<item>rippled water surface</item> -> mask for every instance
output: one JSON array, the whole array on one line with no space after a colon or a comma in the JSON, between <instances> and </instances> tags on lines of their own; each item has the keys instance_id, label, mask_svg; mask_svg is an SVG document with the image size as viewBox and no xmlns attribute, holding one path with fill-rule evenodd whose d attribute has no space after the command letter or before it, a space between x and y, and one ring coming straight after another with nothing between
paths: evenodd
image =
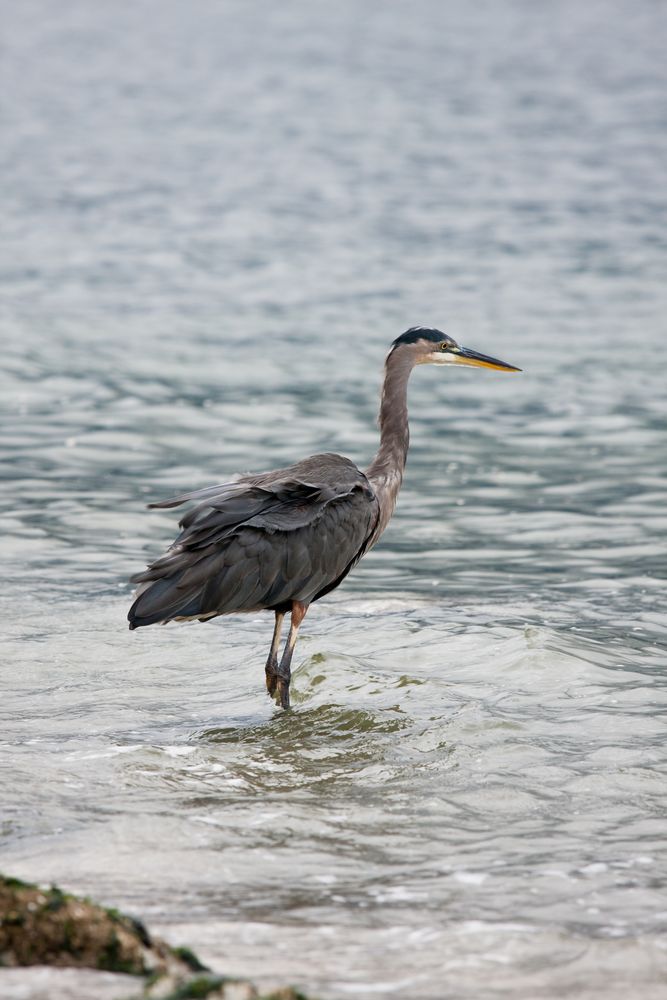
<instances>
[{"instance_id":1,"label":"rippled water surface","mask_svg":"<svg viewBox=\"0 0 667 1000\"><path fill-rule=\"evenodd\" d=\"M118 2L110 5L30 0L5 12L2 243L0 261L2 338L3 675L0 840L3 870L35 880L53 881L140 914L174 941L190 943L216 967L266 983L292 981L324 998L661 998L667 973L665 808L667 449L665 7L658 3L365 3ZM262 692L271 616L230 617L208 624L126 631L130 576L174 537L175 512L146 512L146 501L332 449L367 464L376 446L375 416L382 360L390 340L413 323L440 325L463 343L523 367L523 376L420 368L411 383L412 451L397 514L381 544L334 595L312 608L297 648L293 713L280 714Z\"/></svg>"}]
</instances>

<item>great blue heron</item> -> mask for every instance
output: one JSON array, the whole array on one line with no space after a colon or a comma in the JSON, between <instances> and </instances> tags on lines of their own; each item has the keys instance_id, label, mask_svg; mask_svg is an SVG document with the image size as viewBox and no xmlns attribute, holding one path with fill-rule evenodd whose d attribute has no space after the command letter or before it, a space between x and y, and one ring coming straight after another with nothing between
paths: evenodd
<instances>
[{"instance_id":1,"label":"great blue heron","mask_svg":"<svg viewBox=\"0 0 667 1000\"><path fill-rule=\"evenodd\" d=\"M199 503L180 520L181 532L167 552L131 581L140 584L128 616L130 629L173 620L208 620L223 614L269 610L275 613L275 628L265 669L267 692L285 709L289 707L290 668L298 631L310 604L336 588L365 553L377 542L391 518L402 481L409 443L407 384L412 368L420 364L477 366L507 371L521 371L513 366L462 347L439 330L414 327L394 340L386 360L379 417L380 447L365 473L347 458L331 453L314 455L286 468L255 475L243 475L235 480L148 505L154 508L171 508L193 499ZM292 613L289 634L280 662L278 657L283 619L287 612Z\"/></svg>"}]
</instances>

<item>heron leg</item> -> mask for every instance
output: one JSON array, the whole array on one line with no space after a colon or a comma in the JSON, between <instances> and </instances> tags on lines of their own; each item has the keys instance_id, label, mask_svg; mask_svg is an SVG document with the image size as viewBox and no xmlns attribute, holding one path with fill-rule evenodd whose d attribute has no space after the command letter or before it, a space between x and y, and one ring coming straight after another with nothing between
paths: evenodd
<instances>
[{"instance_id":1,"label":"heron leg","mask_svg":"<svg viewBox=\"0 0 667 1000\"><path fill-rule=\"evenodd\" d=\"M278 652L280 643L284 613L275 611L275 623L271 646L265 669L267 690L270 696L274 697L278 680Z\"/></svg>"},{"instance_id":2,"label":"heron leg","mask_svg":"<svg viewBox=\"0 0 667 1000\"><path fill-rule=\"evenodd\" d=\"M290 630L280 663L277 669L277 678L276 701L283 708L287 710L290 706L289 691L291 675L291 662L298 635L299 628L308 609L308 604L293 600L292 605Z\"/></svg>"}]
</instances>

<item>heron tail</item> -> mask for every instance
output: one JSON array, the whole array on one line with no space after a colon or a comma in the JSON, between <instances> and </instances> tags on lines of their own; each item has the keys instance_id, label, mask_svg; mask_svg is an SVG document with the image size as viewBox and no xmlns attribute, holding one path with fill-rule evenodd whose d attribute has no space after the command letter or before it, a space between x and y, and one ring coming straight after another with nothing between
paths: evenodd
<instances>
[{"instance_id":1,"label":"heron tail","mask_svg":"<svg viewBox=\"0 0 667 1000\"><path fill-rule=\"evenodd\" d=\"M129 629L133 630L137 628L157 623L164 623L177 617L182 618L196 617L201 610L201 591L186 596L177 588L175 578L164 578L144 585L139 591L128 613Z\"/></svg>"}]
</instances>

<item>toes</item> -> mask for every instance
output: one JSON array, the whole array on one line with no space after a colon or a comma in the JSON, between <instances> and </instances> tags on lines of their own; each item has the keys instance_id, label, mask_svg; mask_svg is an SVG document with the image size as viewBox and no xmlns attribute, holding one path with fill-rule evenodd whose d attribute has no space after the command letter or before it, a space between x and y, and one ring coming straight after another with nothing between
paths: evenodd
<instances>
[{"instance_id":1,"label":"toes","mask_svg":"<svg viewBox=\"0 0 667 1000\"><path fill-rule=\"evenodd\" d=\"M267 670L266 673L266 686L268 694L273 697L275 694L278 681L278 676L274 673L272 673Z\"/></svg>"},{"instance_id":2,"label":"toes","mask_svg":"<svg viewBox=\"0 0 667 1000\"><path fill-rule=\"evenodd\" d=\"M283 678L277 677L277 688L275 698L276 704L284 709L288 709L290 706L289 689L289 682L285 682Z\"/></svg>"}]
</instances>

